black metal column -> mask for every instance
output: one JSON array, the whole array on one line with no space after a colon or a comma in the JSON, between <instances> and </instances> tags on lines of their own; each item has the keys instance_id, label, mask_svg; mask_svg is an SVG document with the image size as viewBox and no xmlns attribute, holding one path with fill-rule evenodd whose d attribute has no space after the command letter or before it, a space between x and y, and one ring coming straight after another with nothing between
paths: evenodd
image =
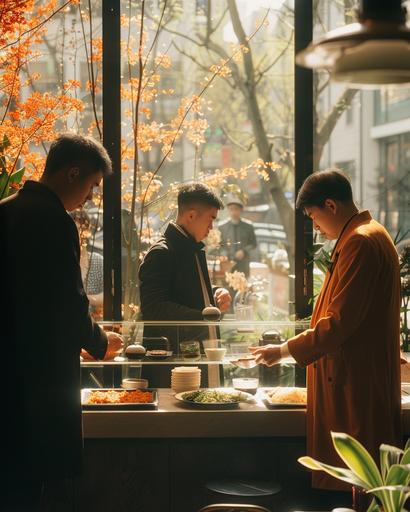
<instances>
[{"instance_id":1,"label":"black metal column","mask_svg":"<svg viewBox=\"0 0 410 512\"><path fill-rule=\"evenodd\" d=\"M121 84L120 19L120 0L103 0L102 5L103 33L103 142L112 160L113 166L113 175L105 179L103 189L104 207L103 216L104 238L104 320L121 320L122 285L121 272L121 150L120 146L121 136L121 107L120 88Z\"/></svg>"},{"instance_id":2,"label":"black metal column","mask_svg":"<svg viewBox=\"0 0 410 512\"><path fill-rule=\"evenodd\" d=\"M313 74L312 70L300 67L295 64L295 187L295 197L303 182L313 171L314 124L313 97ZM310 315L312 310L313 284L313 266L308 264L308 254L311 250L313 241L311 220L300 211L296 211L295 216L295 307L296 319L303 319ZM312 0L295 0L295 54L303 49L311 42L313 35L313 11Z\"/></svg>"}]
</instances>

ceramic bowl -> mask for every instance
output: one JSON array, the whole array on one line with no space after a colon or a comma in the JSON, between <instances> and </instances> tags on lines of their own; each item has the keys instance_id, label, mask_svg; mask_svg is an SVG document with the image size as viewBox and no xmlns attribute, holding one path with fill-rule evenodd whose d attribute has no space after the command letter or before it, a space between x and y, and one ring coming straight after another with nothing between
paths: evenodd
<instances>
[{"instance_id":1,"label":"ceramic bowl","mask_svg":"<svg viewBox=\"0 0 410 512\"><path fill-rule=\"evenodd\" d=\"M225 355L226 353L226 348L205 348L205 353L208 359L214 361L221 361Z\"/></svg>"},{"instance_id":2,"label":"ceramic bowl","mask_svg":"<svg viewBox=\"0 0 410 512\"><path fill-rule=\"evenodd\" d=\"M122 381L122 387L125 389L143 389L148 388L148 380L146 379L130 378L124 378Z\"/></svg>"}]
</instances>

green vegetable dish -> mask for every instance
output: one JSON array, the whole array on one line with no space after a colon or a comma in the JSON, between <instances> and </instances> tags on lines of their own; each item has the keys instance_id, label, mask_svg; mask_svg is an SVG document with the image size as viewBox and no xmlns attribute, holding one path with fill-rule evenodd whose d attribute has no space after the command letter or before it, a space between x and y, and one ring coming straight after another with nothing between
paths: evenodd
<instances>
[{"instance_id":1,"label":"green vegetable dish","mask_svg":"<svg viewBox=\"0 0 410 512\"><path fill-rule=\"evenodd\" d=\"M214 390L199 390L185 393L181 396L184 400L196 403L231 403L246 402L248 397L243 393L238 393L236 392L232 393Z\"/></svg>"}]
</instances>

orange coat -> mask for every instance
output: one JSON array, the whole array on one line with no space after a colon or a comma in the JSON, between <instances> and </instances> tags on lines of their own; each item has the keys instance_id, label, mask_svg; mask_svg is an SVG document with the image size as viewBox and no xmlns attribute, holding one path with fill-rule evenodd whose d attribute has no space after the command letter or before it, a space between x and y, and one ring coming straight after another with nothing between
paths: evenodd
<instances>
[{"instance_id":1,"label":"orange coat","mask_svg":"<svg viewBox=\"0 0 410 512\"><path fill-rule=\"evenodd\" d=\"M355 437L379 460L379 444L384 443L401 446L400 355L400 282L398 256L393 243L385 228L372 219L368 210L354 216L346 226L332 254L332 268L328 271L313 312L310 329L289 340L287 348L300 366L307 366L308 401L307 406L307 447L309 455L323 462L338 466L345 466L333 447L330 431L345 432ZM338 490L349 490L350 486L321 472L313 472L312 481L313 487Z\"/></svg>"}]
</instances>

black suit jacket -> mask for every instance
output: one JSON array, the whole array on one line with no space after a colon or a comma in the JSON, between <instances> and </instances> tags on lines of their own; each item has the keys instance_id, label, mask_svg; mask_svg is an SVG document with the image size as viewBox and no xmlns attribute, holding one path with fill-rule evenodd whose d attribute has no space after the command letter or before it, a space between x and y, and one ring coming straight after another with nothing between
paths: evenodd
<instances>
[{"instance_id":1,"label":"black suit jacket","mask_svg":"<svg viewBox=\"0 0 410 512\"><path fill-rule=\"evenodd\" d=\"M203 319L202 311L205 306L202 289L195 256L198 256L212 306L215 305L212 288L209 277L203 243L197 243L191 236L185 236L171 223L167 228L163 237L149 249L140 268L139 274L140 282L140 295L141 309L143 320L162 320L199 321ZM170 340L173 350L177 350L177 333L176 328L148 326L144 330L144 336L165 336ZM190 339L203 339L209 336L208 327L194 329L190 328L179 329L178 337L179 341Z\"/></svg>"},{"instance_id":2,"label":"black suit jacket","mask_svg":"<svg viewBox=\"0 0 410 512\"><path fill-rule=\"evenodd\" d=\"M2 310L6 315L3 349L7 346L7 364L3 358L3 369L6 375L2 383L7 389L7 405L3 404L6 417L7 435L6 460L2 462L9 472L15 471L33 474L39 478L52 476L56 478L76 474L81 470L82 434L80 391L80 352L82 347L96 358L103 358L107 347L107 338L101 328L93 322L88 312L89 304L83 286L79 262L80 250L77 229L58 197L42 183L27 181L19 192L0 203L1 263L4 279L0 294Z\"/></svg>"}]
</instances>

